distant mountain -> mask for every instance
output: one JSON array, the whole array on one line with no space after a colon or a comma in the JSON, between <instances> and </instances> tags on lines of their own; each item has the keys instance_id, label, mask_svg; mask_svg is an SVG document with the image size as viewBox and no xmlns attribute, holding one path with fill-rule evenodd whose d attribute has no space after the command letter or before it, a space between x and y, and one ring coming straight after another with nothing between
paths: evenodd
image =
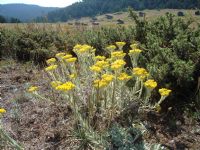
<instances>
[{"instance_id":1,"label":"distant mountain","mask_svg":"<svg viewBox=\"0 0 200 150\"><path fill-rule=\"evenodd\" d=\"M77 19L83 17L89 16L91 17L100 14L111 13L124 10L130 6L136 10L149 9L160 9L167 8L180 9L199 8L199 4L200 0L82 0L81 2L77 2L67 7L51 12L49 12L45 19L49 19L47 20L50 22L57 22L59 21L64 22L69 20L70 19ZM45 20L43 19L38 17L38 21L40 21Z\"/></svg>"},{"instance_id":2,"label":"distant mountain","mask_svg":"<svg viewBox=\"0 0 200 150\"><path fill-rule=\"evenodd\" d=\"M44 16L51 11L54 11L58 9L59 8L53 7L41 7L36 5L20 4L2 4L4 5L0 5L0 15L5 17L8 18L17 18L24 22L26 22L30 21L35 18L39 16Z\"/></svg>"}]
</instances>

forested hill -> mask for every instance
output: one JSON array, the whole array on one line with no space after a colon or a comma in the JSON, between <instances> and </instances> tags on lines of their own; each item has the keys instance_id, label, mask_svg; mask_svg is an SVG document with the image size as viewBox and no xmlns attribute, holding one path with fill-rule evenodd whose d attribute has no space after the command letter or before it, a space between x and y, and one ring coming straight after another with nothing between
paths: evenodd
<instances>
[{"instance_id":1,"label":"forested hill","mask_svg":"<svg viewBox=\"0 0 200 150\"><path fill-rule=\"evenodd\" d=\"M79 18L87 16L94 16L98 14L110 13L124 10L130 6L134 8L135 10L150 9L155 9L170 8L179 9L194 8L199 7L199 0L83 0L80 2L78 2L71 5L67 7L48 13L47 17L49 22L55 22L59 21L63 22L68 20L72 18ZM42 18L38 19L41 20Z\"/></svg>"},{"instance_id":2,"label":"forested hill","mask_svg":"<svg viewBox=\"0 0 200 150\"><path fill-rule=\"evenodd\" d=\"M5 17L6 18L16 18L22 21L29 21L39 16L43 16L47 14L48 12L53 11L59 8L49 7L41 7L36 5L20 4L3 4L5 5L0 5L0 15Z\"/></svg>"}]
</instances>

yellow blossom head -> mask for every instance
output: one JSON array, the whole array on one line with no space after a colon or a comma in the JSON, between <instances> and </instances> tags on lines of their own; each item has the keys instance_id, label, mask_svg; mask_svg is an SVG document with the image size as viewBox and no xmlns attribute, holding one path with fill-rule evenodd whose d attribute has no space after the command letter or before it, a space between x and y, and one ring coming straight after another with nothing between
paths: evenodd
<instances>
[{"instance_id":1,"label":"yellow blossom head","mask_svg":"<svg viewBox=\"0 0 200 150\"><path fill-rule=\"evenodd\" d=\"M95 65L96 66L101 68L105 68L109 66L109 65L108 61L102 60L101 61L97 61Z\"/></svg>"},{"instance_id":2,"label":"yellow blossom head","mask_svg":"<svg viewBox=\"0 0 200 150\"><path fill-rule=\"evenodd\" d=\"M129 76L129 75L125 73L121 73L118 77L118 80L125 81L123 80L128 80L132 78L132 76Z\"/></svg>"},{"instance_id":3,"label":"yellow blossom head","mask_svg":"<svg viewBox=\"0 0 200 150\"><path fill-rule=\"evenodd\" d=\"M57 61L56 60L55 58L51 58L46 61L48 65L49 64L53 64Z\"/></svg>"},{"instance_id":4,"label":"yellow blossom head","mask_svg":"<svg viewBox=\"0 0 200 150\"><path fill-rule=\"evenodd\" d=\"M101 72L102 68L98 66L94 65L91 67L90 66L90 70L94 72Z\"/></svg>"},{"instance_id":5,"label":"yellow blossom head","mask_svg":"<svg viewBox=\"0 0 200 150\"><path fill-rule=\"evenodd\" d=\"M68 59L74 57L70 54L66 54L66 55L61 58L63 59Z\"/></svg>"},{"instance_id":6,"label":"yellow blossom head","mask_svg":"<svg viewBox=\"0 0 200 150\"><path fill-rule=\"evenodd\" d=\"M107 47L106 48L106 49L112 52L113 51L117 48L116 47L115 45L111 45Z\"/></svg>"},{"instance_id":7,"label":"yellow blossom head","mask_svg":"<svg viewBox=\"0 0 200 150\"><path fill-rule=\"evenodd\" d=\"M112 52L111 54L111 58L123 59L126 54L127 53L123 53L123 51L115 51L117 52Z\"/></svg>"},{"instance_id":8,"label":"yellow blossom head","mask_svg":"<svg viewBox=\"0 0 200 150\"><path fill-rule=\"evenodd\" d=\"M160 88L162 89L159 89L159 92L161 96L168 96L172 91L172 90L164 88Z\"/></svg>"},{"instance_id":9,"label":"yellow blossom head","mask_svg":"<svg viewBox=\"0 0 200 150\"><path fill-rule=\"evenodd\" d=\"M133 68L133 74L137 76L141 79L143 80L144 79L148 76L149 76L149 73L145 70L147 69L137 67L135 68Z\"/></svg>"},{"instance_id":10,"label":"yellow blossom head","mask_svg":"<svg viewBox=\"0 0 200 150\"><path fill-rule=\"evenodd\" d=\"M157 82L153 80L148 80L144 83L145 87L147 87L149 89L155 89L153 88L157 87Z\"/></svg>"},{"instance_id":11,"label":"yellow blossom head","mask_svg":"<svg viewBox=\"0 0 200 150\"><path fill-rule=\"evenodd\" d=\"M138 45L139 44L132 44L129 46L133 49L137 49Z\"/></svg>"},{"instance_id":12,"label":"yellow blossom head","mask_svg":"<svg viewBox=\"0 0 200 150\"><path fill-rule=\"evenodd\" d=\"M57 53L56 56L57 58L61 58L66 55L65 54L64 52L63 52L61 53Z\"/></svg>"},{"instance_id":13,"label":"yellow blossom head","mask_svg":"<svg viewBox=\"0 0 200 150\"><path fill-rule=\"evenodd\" d=\"M28 92L32 93L37 91L38 89L38 87L36 86L32 86L28 88Z\"/></svg>"},{"instance_id":14,"label":"yellow blossom head","mask_svg":"<svg viewBox=\"0 0 200 150\"><path fill-rule=\"evenodd\" d=\"M73 58L66 59L64 60L69 63L73 63L78 59L76 57L71 57Z\"/></svg>"},{"instance_id":15,"label":"yellow blossom head","mask_svg":"<svg viewBox=\"0 0 200 150\"><path fill-rule=\"evenodd\" d=\"M58 66L59 65L52 65L47 67L46 66L45 71L51 71L55 70Z\"/></svg>"},{"instance_id":16,"label":"yellow blossom head","mask_svg":"<svg viewBox=\"0 0 200 150\"><path fill-rule=\"evenodd\" d=\"M65 92L68 91L69 91L75 88L75 85L71 82L66 82L66 83L59 85L55 88L56 90Z\"/></svg>"},{"instance_id":17,"label":"yellow blossom head","mask_svg":"<svg viewBox=\"0 0 200 150\"><path fill-rule=\"evenodd\" d=\"M133 49L135 50L131 50L129 51L129 55L137 55L141 53L143 51L139 49Z\"/></svg>"},{"instance_id":18,"label":"yellow blossom head","mask_svg":"<svg viewBox=\"0 0 200 150\"><path fill-rule=\"evenodd\" d=\"M109 83L105 80L95 80L94 83L94 87L97 88L101 88L106 87Z\"/></svg>"},{"instance_id":19,"label":"yellow blossom head","mask_svg":"<svg viewBox=\"0 0 200 150\"><path fill-rule=\"evenodd\" d=\"M6 113L6 110L4 108L0 108L0 114Z\"/></svg>"},{"instance_id":20,"label":"yellow blossom head","mask_svg":"<svg viewBox=\"0 0 200 150\"><path fill-rule=\"evenodd\" d=\"M111 64L111 69L113 70L117 70L122 68L122 66L123 68L126 63L124 60L120 59L115 61Z\"/></svg>"},{"instance_id":21,"label":"yellow blossom head","mask_svg":"<svg viewBox=\"0 0 200 150\"><path fill-rule=\"evenodd\" d=\"M99 55L95 57L95 60L105 60L107 58L104 56L99 56Z\"/></svg>"},{"instance_id":22,"label":"yellow blossom head","mask_svg":"<svg viewBox=\"0 0 200 150\"><path fill-rule=\"evenodd\" d=\"M109 74L103 74L101 78L103 79L101 80L105 80L107 82L111 82L113 80L114 76Z\"/></svg>"},{"instance_id":23,"label":"yellow blossom head","mask_svg":"<svg viewBox=\"0 0 200 150\"><path fill-rule=\"evenodd\" d=\"M124 48L122 47L127 43L123 42L116 42L116 44L119 48L120 49Z\"/></svg>"},{"instance_id":24,"label":"yellow blossom head","mask_svg":"<svg viewBox=\"0 0 200 150\"><path fill-rule=\"evenodd\" d=\"M63 83L59 81L53 81L50 83L53 88L55 88Z\"/></svg>"}]
</instances>

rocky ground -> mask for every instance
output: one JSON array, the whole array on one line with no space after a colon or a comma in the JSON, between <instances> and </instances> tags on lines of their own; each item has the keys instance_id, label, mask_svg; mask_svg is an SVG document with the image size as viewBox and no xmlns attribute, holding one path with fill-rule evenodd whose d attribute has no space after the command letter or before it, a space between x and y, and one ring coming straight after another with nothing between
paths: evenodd
<instances>
[{"instance_id":1,"label":"rocky ground","mask_svg":"<svg viewBox=\"0 0 200 150\"><path fill-rule=\"evenodd\" d=\"M11 61L0 61L0 107L6 108L7 112L3 119L4 129L26 149L34 150L38 149L51 150L55 150L59 149L66 150L70 150L77 149L80 142L78 139L74 138L72 130L74 122L71 109L66 104L58 105L55 103L48 103L44 101L34 99L27 94L26 90L28 86L33 84L41 87L42 92L47 94L49 89L44 86L47 82L43 71L37 69L30 64L22 64ZM174 109L165 114L158 114L150 112L146 112L144 116L140 114L141 120L148 130L148 132L143 138L150 143L160 143L172 150L198 150L200 147L200 122L177 112ZM7 150L8 149L12 149L12 147L0 144L0 148Z\"/></svg>"}]
</instances>

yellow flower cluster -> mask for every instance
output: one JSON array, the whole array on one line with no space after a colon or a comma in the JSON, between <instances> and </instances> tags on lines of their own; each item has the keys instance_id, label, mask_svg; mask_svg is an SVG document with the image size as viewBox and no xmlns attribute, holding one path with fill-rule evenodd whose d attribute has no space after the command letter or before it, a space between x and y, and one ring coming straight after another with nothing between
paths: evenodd
<instances>
[{"instance_id":1,"label":"yellow flower cluster","mask_svg":"<svg viewBox=\"0 0 200 150\"><path fill-rule=\"evenodd\" d=\"M0 114L6 113L6 110L4 108L0 108Z\"/></svg>"},{"instance_id":2,"label":"yellow flower cluster","mask_svg":"<svg viewBox=\"0 0 200 150\"><path fill-rule=\"evenodd\" d=\"M73 58L65 59L66 62L71 63L75 62L77 59L76 57L71 57Z\"/></svg>"},{"instance_id":3,"label":"yellow flower cluster","mask_svg":"<svg viewBox=\"0 0 200 150\"><path fill-rule=\"evenodd\" d=\"M102 88L105 87L110 84L110 81L111 83L114 77L113 75L105 74L104 75L103 74L101 78L103 79L100 80L98 79L94 81L94 87L98 88Z\"/></svg>"},{"instance_id":4,"label":"yellow flower cluster","mask_svg":"<svg viewBox=\"0 0 200 150\"><path fill-rule=\"evenodd\" d=\"M147 88L151 89L155 89L153 88L157 87L157 82L151 79L152 80L147 80L144 84Z\"/></svg>"},{"instance_id":5,"label":"yellow flower cluster","mask_svg":"<svg viewBox=\"0 0 200 150\"><path fill-rule=\"evenodd\" d=\"M61 91L69 91L75 88L75 85L71 82L66 82L66 83L59 85L56 87L55 88L56 90Z\"/></svg>"},{"instance_id":6,"label":"yellow flower cluster","mask_svg":"<svg viewBox=\"0 0 200 150\"><path fill-rule=\"evenodd\" d=\"M139 54L143 51L139 49L132 49L134 50L130 50L129 52L130 56L132 54Z\"/></svg>"},{"instance_id":7,"label":"yellow flower cluster","mask_svg":"<svg viewBox=\"0 0 200 150\"><path fill-rule=\"evenodd\" d=\"M37 91L38 89L39 88L35 86L31 86L30 88L29 86L28 92L32 93L33 92Z\"/></svg>"},{"instance_id":8,"label":"yellow flower cluster","mask_svg":"<svg viewBox=\"0 0 200 150\"><path fill-rule=\"evenodd\" d=\"M105 48L110 51L114 51L116 48L116 46L115 45L111 45Z\"/></svg>"},{"instance_id":9,"label":"yellow flower cluster","mask_svg":"<svg viewBox=\"0 0 200 150\"><path fill-rule=\"evenodd\" d=\"M124 60L120 59L119 59L115 61L111 64L111 69L113 70L117 70L122 68L122 66L123 68L126 63Z\"/></svg>"},{"instance_id":10,"label":"yellow flower cluster","mask_svg":"<svg viewBox=\"0 0 200 150\"><path fill-rule=\"evenodd\" d=\"M95 65L94 65L90 67L90 70L94 72L101 72L102 68Z\"/></svg>"},{"instance_id":11,"label":"yellow flower cluster","mask_svg":"<svg viewBox=\"0 0 200 150\"><path fill-rule=\"evenodd\" d=\"M162 88L158 90L160 91L159 92L161 96L168 96L171 92L171 90L170 89Z\"/></svg>"},{"instance_id":12,"label":"yellow flower cluster","mask_svg":"<svg viewBox=\"0 0 200 150\"><path fill-rule=\"evenodd\" d=\"M118 77L118 79L122 81L131 79L132 77L133 76L129 76L129 75L125 73L121 73Z\"/></svg>"},{"instance_id":13,"label":"yellow flower cluster","mask_svg":"<svg viewBox=\"0 0 200 150\"><path fill-rule=\"evenodd\" d=\"M70 54L67 54L61 58L64 60L67 59L74 57Z\"/></svg>"},{"instance_id":14,"label":"yellow flower cluster","mask_svg":"<svg viewBox=\"0 0 200 150\"><path fill-rule=\"evenodd\" d=\"M106 80L105 81L110 83L113 79L115 77L113 75L105 74L102 75L102 80Z\"/></svg>"},{"instance_id":15,"label":"yellow flower cluster","mask_svg":"<svg viewBox=\"0 0 200 150\"><path fill-rule=\"evenodd\" d=\"M137 49L138 45L139 44L132 44L129 46L133 49Z\"/></svg>"},{"instance_id":16,"label":"yellow flower cluster","mask_svg":"<svg viewBox=\"0 0 200 150\"><path fill-rule=\"evenodd\" d=\"M116 52L112 52L111 54L111 58L116 58L120 59L125 58L123 57L127 54L122 52L124 51L118 51Z\"/></svg>"},{"instance_id":17,"label":"yellow flower cluster","mask_svg":"<svg viewBox=\"0 0 200 150\"><path fill-rule=\"evenodd\" d=\"M53 81L50 83L53 88L55 88L63 83L59 81Z\"/></svg>"},{"instance_id":18,"label":"yellow flower cluster","mask_svg":"<svg viewBox=\"0 0 200 150\"><path fill-rule=\"evenodd\" d=\"M61 53L57 53L56 56L57 58L61 58L66 55L65 54L64 52L63 52Z\"/></svg>"},{"instance_id":19,"label":"yellow flower cluster","mask_svg":"<svg viewBox=\"0 0 200 150\"><path fill-rule=\"evenodd\" d=\"M99 55L95 57L95 60L105 60L107 58L104 56L99 56Z\"/></svg>"},{"instance_id":20,"label":"yellow flower cluster","mask_svg":"<svg viewBox=\"0 0 200 150\"><path fill-rule=\"evenodd\" d=\"M141 79L144 79L149 76L149 73L145 70L147 69L137 67L135 68L133 68L133 74L137 76Z\"/></svg>"},{"instance_id":21,"label":"yellow flower cluster","mask_svg":"<svg viewBox=\"0 0 200 150\"><path fill-rule=\"evenodd\" d=\"M109 67L109 65L108 61L103 60L101 61L97 61L95 65L96 66L101 67L99 68L104 68Z\"/></svg>"},{"instance_id":22,"label":"yellow flower cluster","mask_svg":"<svg viewBox=\"0 0 200 150\"><path fill-rule=\"evenodd\" d=\"M46 66L45 71L51 71L55 70L58 66L59 65L52 65L47 67Z\"/></svg>"},{"instance_id":23,"label":"yellow flower cluster","mask_svg":"<svg viewBox=\"0 0 200 150\"><path fill-rule=\"evenodd\" d=\"M50 58L52 59L48 59L47 62L46 60L47 64L53 64L57 61L56 60L55 58Z\"/></svg>"},{"instance_id":24,"label":"yellow flower cluster","mask_svg":"<svg viewBox=\"0 0 200 150\"><path fill-rule=\"evenodd\" d=\"M121 48L127 43L123 42L116 42L116 45L120 48Z\"/></svg>"},{"instance_id":25,"label":"yellow flower cluster","mask_svg":"<svg viewBox=\"0 0 200 150\"><path fill-rule=\"evenodd\" d=\"M90 46L85 44L83 45L78 44L74 47L74 51L78 53L83 53L91 51L93 52L96 50L94 48Z\"/></svg>"}]
</instances>

